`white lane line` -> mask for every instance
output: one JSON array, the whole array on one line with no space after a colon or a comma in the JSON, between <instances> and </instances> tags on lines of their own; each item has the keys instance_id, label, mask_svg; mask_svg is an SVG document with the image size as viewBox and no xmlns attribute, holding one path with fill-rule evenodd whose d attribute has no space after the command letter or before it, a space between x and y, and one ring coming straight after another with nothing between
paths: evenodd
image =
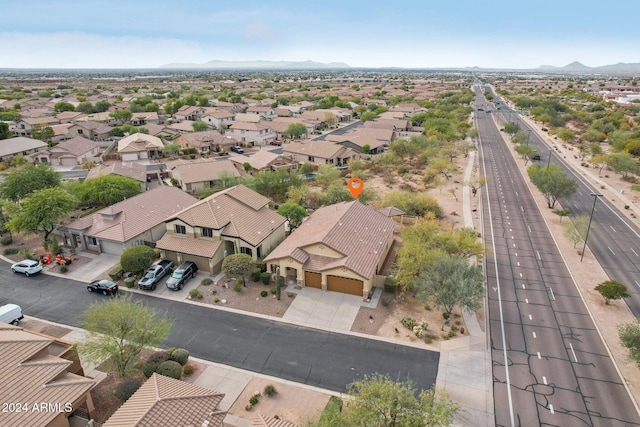
<instances>
[{"instance_id":1,"label":"white lane line","mask_svg":"<svg viewBox=\"0 0 640 427\"><path fill-rule=\"evenodd\" d=\"M509 232L512 232L512 229L510 227Z\"/></svg>"},{"instance_id":2,"label":"white lane line","mask_svg":"<svg viewBox=\"0 0 640 427\"><path fill-rule=\"evenodd\" d=\"M549 404L549 409L551 414L554 414L554 409L552 404Z\"/></svg>"},{"instance_id":3,"label":"white lane line","mask_svg":"<svg viewBox=\"0 0 640 427\"><path fill-rule=\"evenodd\" d=\"M546 376L543 376L543 381L544 385L545 385L549 384L547 382Z\"/></svg>"},{"instance_id":4,"label":"white lane line","mask_svg":"<svg viewBox=\"0 0 640 427\"><path fill-rule=\"evenodd\" d=\"M527 227L530 234L532 232L530 227L528 224Z\"/></svg>"},{"instance_id":5,"label":"white lane line","mask_svg":"<svg viewBox=\"0 0 640 427\"><path fill-rule=\"evenodd\" d=\"M640 283L638 281L634 281L636 285L640 288Z\"/></svg>"},{"instance_id":6,"label":"white lane line","mask_svg":"<svg viewBox=\"0 0 640 427\"><path fill-rule=\"evenodd\" d=\"M549 288L550 291L552 296L552 298L555 302L556 299L553 291L552 288Z\"/></svg>"},{"instance_id":7,"label":"white lane line","mask_svg":"<svg viewBox=\"0 0 640 427\"><path fill-rule=\"evenodd\" d=\"M579 209L579 206L575 203L574 202L574 206Z\"/></svg>"},{"instance_id":8,"label":"white lane line","mask_svg":"<svg viewBox=\"0 0 640 427\"><path fill-rule=\"evenodd\" d=\"M573 355L575 362L578 362L577 359L574 349L571 343L569 343L571 351Z\"/></svg>"},{"instance_id":9,"label":"white lane line","mask_svg":"<svg viewBox=\"0 0 640 427\"><path fill-rule=\"evenodd\" d=\"M520 263L519 262L515 263L518 265L516 266L520 266Z\"/></svg>"},{"instance_id":10,"label":"white lane line","mask_svg":"<svg viewBox=\"0 0 640 427\"><path fill-rule=\"evenodd\" d=\"M516 258L518 255L516 252L515 254Z\"/></svg>"},{"instance_id":11,"label":"white lane line","mask_svg":"<svg viewBox=\"0 0 640 427\"><path fill-rule=\"evenodd\" d=\"M513 247L516 247L515 243L514 242Z\"/></svg>"},{"instance_id":12,"label":"white lane line","mask_svg":"<svg viewBox=\"0 0 640 427\"><path fill-rule=\"evenodd\" d=\"M541 259L541 257L539 251L536 250L537 256L540 261Z\"/></svg>"},{"instance_id":13,"label":"white lane line","mask_svg":"<svg viewBox=\"0 0 640 427\"><path fill-rule=\"evenodd\" d=\"M530 304L529 303L528 299L525 299L526 304ZM640 284L638 285L639 287L640 285Z\"/></svg>"},{"instance_id":14,"label":"white lane line","mask_svg":"<svg viewBox=\"0 0 640 427\"><path fill-rule=\"evenodd\" d=\"M609 247L607 245L607 247L611 253L615 256L615 252Z\"/></svg>"},{"instance_id":15,"label":"white lane line","mask_svg":"<svg viewBox=\"0 0 640 427\"><path fill-rule=\"evenodd\" d=\"M520 208L521 206L521 210L524 214L524 209L521 205Z\"/></svg>"},{"instance_id":16,"label":"white lane line","mask_svg":"<svg viewBox=\"0 0 640 427\"><path fill-rule=\"evenodd\" d=\"M537 338L536 333L537 332L532 332L533 338Z\"/></svg>"},{"instance_id":17,"label":"white lane line","mask_svg":"<svg viewBox=\"0 0 640 427\"><path fill-rule=\"evenodd\" d=\"M512 241L514 238L513 234L511 237Z\"/></svg>"},{"instance_id":18,"label":"white lane line","mask_svg":"<svg viewBox=\"0 0 640 427\"><path fill-rule=\"evenodd\" d=\"M541 358L540 352L537 352L537 355L538 359L542 359Z\"/></svg>"},{"instance_id":19,"label":"white lane line","mask_svg":"<svg viewBox=\"0 0 640 427\"><path fill-rule=\"evenodd\" d=\"M525 285L523 282L522 287L524 289L525 289Z\"/></svg>"},{"instance_id":20,"label":"white lane line","mask_svg":"<svg viewBox=\"0 0 640 427\"><path fill-rule=\"evenodd\" d=\"M637 252L632 248L630 248L633 253L637 256L639 256Z\"/></svg>"},{"instance_id":21,"label":"white lane line","mask_svg":"<svg viewBox=\"0 0 640 427\"><path fill-rule=\"evenodd\" d=\"M520 275L518 276L523 277L523 274L521 273L518 274Z\"/></svg>"},{"instance_id":22,"label":"white lane line","mask_svg":"<svg viewBox=\"0 0 640 427\"><path fill-rule=\"evenodd\" d=\"M533 315L529 314L529 320L532 320L532 316Z\"/></svg>"},{"instance_id":23,"label":"white lane line","mask_svg":"<svg viewBox=\"0 0 640 427\"><path fill-rule=\"evenodd\" d=\"M616 231L613 226L610 225L611 230L614 232L616 232Z\"/></svg>"}]
</instances>

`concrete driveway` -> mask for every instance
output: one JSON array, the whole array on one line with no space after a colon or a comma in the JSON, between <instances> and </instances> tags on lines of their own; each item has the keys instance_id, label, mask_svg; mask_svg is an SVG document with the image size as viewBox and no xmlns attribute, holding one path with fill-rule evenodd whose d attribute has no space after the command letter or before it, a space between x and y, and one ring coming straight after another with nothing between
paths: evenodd
<instances>
[{"instance_id":1,"label":"concrete driveway","mask_svg":"<svg viewBox=\"0 0 640 427\"><path fill-rule=\"evenodd\" d=\"M326 328L341 331L349 331L355 319L363 301L362 297L330 291L323 291L319 289L304 287L299 292L285 313L283 319L296 323L312 327Z\"/></svg>"},{"instance_id":2,"label":"concrete driveway","mask_svg":"<svg viewBox=\"0 0 640 427\"><path fill-rule=\"evenodd\" d=\"M83 252L81 255L87 257L92 257L91 261L81 266L76 270L69 271L65 276L72 279L85 282L89 282L108 271L120 262L120 256L103 253L96 255Z\"/></svg>"}]
</instances>

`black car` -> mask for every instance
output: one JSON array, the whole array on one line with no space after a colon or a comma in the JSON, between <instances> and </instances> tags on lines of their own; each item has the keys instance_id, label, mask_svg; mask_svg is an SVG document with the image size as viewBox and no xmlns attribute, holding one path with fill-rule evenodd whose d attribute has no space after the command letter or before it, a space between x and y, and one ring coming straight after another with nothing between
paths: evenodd
<instances>
[{"instance_id":1,"label":"black car","mask_svg":"<svg viewBox=\"0 0 640 427\"><path fill-rule=\"evenodd\" d=\"M92 282L87 285L87 290L90 292L100 292L104 295L113 295L117 294L118 290L118 286L113 282L108 280L102 279L104 280L97 280Z\"/></svg>"},{"instance_id":2,"label":"black car","mask_svg":"<svg viewBox=\"0 0 640 427\"><path fill-rule=\"evenodd\" d=\"M197 265L193 262L187 261L178 267L167 281L166 284L168 288L176 291L181 290L184 285L189 278L193 278L198 270Z\"/></svg>"},{"instance_id":3,"label":"black car","mask_svg":"<svg viewBox=\"0 0 640 427\"><path fill-rule=\"evenodd\" d=\"M532 160L541 160L541 158L540 154L535 154L532 156Z\"/></svg>"}]
</instances>

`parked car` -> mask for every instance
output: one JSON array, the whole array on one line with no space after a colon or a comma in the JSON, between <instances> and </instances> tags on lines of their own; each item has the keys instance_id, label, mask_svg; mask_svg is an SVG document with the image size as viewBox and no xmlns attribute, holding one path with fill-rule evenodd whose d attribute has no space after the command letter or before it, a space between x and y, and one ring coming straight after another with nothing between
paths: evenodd
<instances>
[{"instance_id":1,"label":"parked car","mask_svg":"<svg viewBox=\"0 0 640 427\"><path fill-rule=\"evenodd\" d=\"M43 268L41 264L34 260L25 260L15 263L11 267L12 273L22 273L28 276L41 272Z\"/></svg>"},{"instance_id":2,"label":"parked car","mask_svg":"<svg viewBox=\"0 0 640 427\"><path fill-rule=\"evenodd\" d=\"M155 290L156 286L160 279L173 271L174 262L169 260L162 260L157 264L153 265L147 270L145 274L138 282L138 287L143 290Z\"/></svg>"},{"instance_id":3,"label":"parked car","mask_svg":"<svg viewBox=\"0 0 640 427\"><path fill-rule=\"evenodd\" d=\"M96 280L92 282L87 285L87 290L90 292L100 292L104 295L113 295L117 294L118 290L118 286L114 282L104 279L102 280Z\"/></svg>"},{"instance_id":4,"label":"parked car","mask_svg":"<svg viewBox=\"0 0 640 427\"><path fill-rule=\"evenodd\" d=\"M535 154L532 156L532 160L541 160L541 158L540 154Z\"/></svg>"},{"instance_id":5,"label":"parked car","mask_svg":"<svg viewBox=\"0 0 640 427\"><path fill-rule=\"evenodd\" d=\"M188 261L179 266L173 273L166 283L168 288L176 291L181 290L188 279L193 278L198 270L197 265L193 262Z\"/></svg>"},{"instance_id":6,"label":"parked car","mask_svg":"<svg viewBox=\"0 0 640 427\"><path fill-rule=\"evenodd\" d=\"M229 149L232 151L241 154L245 153L244 152L243 148L239 146L233 146Z\"/></svg>"},{"instance_id":7,"label":"parked car","mask_svg":"<svg viewBox=\"0 0 640 427\"><path fill-rule=\"evenodd\" d=\"M15 304L7 304L0 307L0 322L2 322L14 325L18 325L19 321L23 319L24 317L22 313L21 307Z\"/></svg>"},{"instance_id":8,"label":"parked car","mask_svg":"<svg viewBox=\"0 0 640 427\"><path fill-rule=\"evenodd\" d=\"M270 142L270 145L277 146L282 146L282 141L276 140Z\"/></svg>"}]
</instances>

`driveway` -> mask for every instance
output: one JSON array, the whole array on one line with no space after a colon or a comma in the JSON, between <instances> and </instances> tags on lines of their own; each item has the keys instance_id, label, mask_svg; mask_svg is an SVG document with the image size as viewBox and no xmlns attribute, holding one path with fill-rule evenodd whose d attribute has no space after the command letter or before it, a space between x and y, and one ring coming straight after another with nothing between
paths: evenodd
<instances>
[{"instance_id":1,"label":"driveway","mask_svg":"<svg viewBox=\"0 0 640 427\"><path fill-rule=\"evenodd\" d=\"M360 308L362 303L362 297L330 291L324 291L319 289L304 287L298 294L284 314L283 319L294 323L312 327L317 327L340 331L348 331L350 330Z\"/></svg>"},{"instance_id":2,"label":"driveway","mask_svg":"<svg viewBox=\"0 0 640 427\"><path fill-rule=\"evenodd\" d=\"M80 255L93 258L92 260L81 266L76 270L69 271L65 276L72 279L84 282L89 282L93 280L109 270L119 263L120 259L120 256L103 253L95 255L82 252Z\"/></svg>"}]
</instances>

